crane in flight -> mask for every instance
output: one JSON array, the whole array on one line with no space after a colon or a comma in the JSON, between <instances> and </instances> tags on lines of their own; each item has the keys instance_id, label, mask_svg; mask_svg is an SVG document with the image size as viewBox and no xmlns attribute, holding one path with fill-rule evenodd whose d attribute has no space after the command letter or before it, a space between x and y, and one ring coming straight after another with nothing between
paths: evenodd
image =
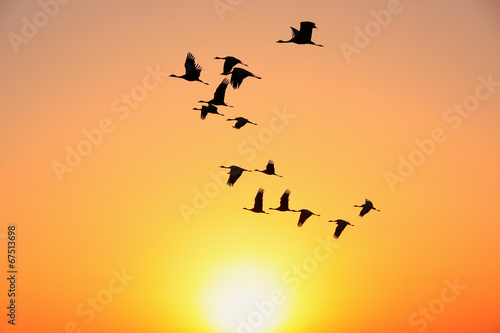
<instances>
[{"instance_id":1,"label":"crane in flight","mask_svg":"<svg viewBox=\"0 0 500 333\"><path fill-rule=\"evenodd\" d=\"M339 238L342 232L346 227L348 225L354 226L354 225L346 221L341 219L336 219L338 220L330 220L327 222L333 222L337 223L337 226L334 234L333 237L337 239Z\"/></svg>"},{"instance_id":2,"label":"crane in flight","mask_svg":"<svg viewBox=\"0 0 500 333\"><path fill-rule=\"evenodd\" d=\"M370 200L366 199L365 198L365 203L361 205L354 205L354 207L362 207L362 209L359 214L359 216L363 217L366 214L371 210L374 209L372 210L380 211L380 210L375 208Z\"/></svg>"},{"instance_id":3,"label":"crane in flight","mask_svg":"<svg viewBox=\"0 0 500 333\"><path fill-rule=\"evenodd\" d=\"M274 162L271 160L270 159L267 165L265 170L261 170L255 169L254 171L262 172L263 173L269 175L274 175L279 177L283 177L281 175L277 175L275 172Z\"/></svg>"},{"instance_id":4,"label":"crane in flight","mask_svg":"<svg viewBox=\"0 0 500 333\"><path fill-rule=\"evenodd\" d=\"M251 124L256 125L258 124L254 123L243 117L237 117L233 119L228 119L225 121L236 121L236 122L233 127L234 128L239 129L248 123Z\"/></svg>"},{"instance_id":5,"label":"crane in flight","mask_svg":"<svg viewBox=\"0 0 500 333\"><path fill-rule=\"evenodd\" d=\"M202 69L200 65L195 63L195 59L194 55L190 52L188 52L184 66L185 66L185 74L184 74L180 76L173 74L170 75L170 77L182 78L188 81L198 81L204 84L208 85L209 84L200 80L200 76Z\"/></svg>"},{"instance_id":6,"label":"crane in flight","mask_svg":"<svg viewBox=\"0 0 500 333\"><path fill-rule=\"evenodd\" d=\"M307 209L302 209L298 210L291 210L294 212L299 212L301 213L299 217L298 226L299 227L301 227L309 217L313 215L317 216L321 216L319 215L314 213Z\"/></svg>"},{"instance_id":7,"label":"crane in flight","mask_svg":"<svg viewBox=\"0 0 500 333\"><path fill-rule=\"evenodd\" d=\"M247 170L237 166L233 165L229 167L225 166L221 166L219 167L224 168L231 169L228 171L229 177L229 178L226 184L229 186L233 186L237 179L241 176L244 171L251 172L251 170Z\"/></svg>"},{"instance_id":8,"label":"crane in flight","mask_svg":"<svg viewBox=\"0 0 500 333\"><path fill-rule=\"evenodd\" d=\"M224 116L224 115L218 112L218 108L215 106L211 104L208 104L208 106L202 105L201 109L195 108L192 109L195 110L201 111L201 115L200 116L202 120L206 119L206 118L209 113L211 114L215 114L219 115Z\"/></svg>"},{"instance_id":9,"label":"crane in flight","mask_svg":"<svg viewBox=\"0 0 500 333\"><path fill-rule=\"evenodd\" d=\"M230 71L231 76L230 80L231 84L234 89L238 89L242 83L243 80L247 77L253 77L257 79L261 79L261 77L257 76L254 74L242 68L236 67L234 68L233 68L231 72Z\"/></svg>"},{"instance_id":10,"label":"crane in flight","mask_svg":"<svg viewBox=\"0 0 500 333\"><path fill-rule=\"evenodd\" d=\"M269 209L281 211L294 211L290 209L289 208L289 197L291 192L287 189L282 195L280 199L280 206L276 208L269 208Z\"/></svg>"},{"instance_id":11,"label":"crane in flight","mask_svg":"<svg viewBox=\"0 0 500 333\"><path fill-rule=\"evenodd\" d=\"M236 58L232 56L227 56L225 57L216 57L213 59L218 59L225 60L223 66L223 73L222 71L221 75L229 75L234 66L239 64L244 66L248 66L248 65L244 63L239 59Z\"/></svg>"},{"instance_id":12,"label":"crane in flight","mask_svg":"<svg viewBox=\"0 0 500 333\"><path fill-rule=\"evenodd\" d=\"M256 213L260 213L269 214L263 210L263 199L264 189L260 188L259 189L255 197L254 206L253 208L242 208L244 209L252 211Z\"/></svg>"},{"instance_id":13,"label":"crane in flight","mask_svg":"<svg viewBox=\"0 0 500 333\"><path fill-rule=\"evenodd\" d=\"M314 22L304 21L300 23L300 30L294 29L296 28L291 27L292 31L292 37L289 41L278 40L277 43L285 43L306 44L310 44L322 47L324 46L313 42L312 41L312 33L313 29L317 28Z\"/></svg>"},{"instance_id":14,"label":"crane in flight","mask_svg":"<svg viewBox=\"0 0 500 333\"><path fill-rule=\"evenodd\" d=\"M229 83L229 79L225 78L223 80L216 89L215 93L214 91L214 97L209 101L205 101L201 100L197 101L201 103L206 103L214 105L220 105L229 107L233 107L231 105L227 105L224 100L225 99L225 95L226 89Z\"/></svg>"}]
</instances>

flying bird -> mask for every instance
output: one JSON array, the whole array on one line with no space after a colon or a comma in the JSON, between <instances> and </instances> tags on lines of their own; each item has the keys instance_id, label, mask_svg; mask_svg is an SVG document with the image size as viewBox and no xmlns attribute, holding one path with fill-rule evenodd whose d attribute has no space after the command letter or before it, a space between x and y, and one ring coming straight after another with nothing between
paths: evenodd
<instances>
[{"instance_id":1,"label":"flying bird","mask_svg":"<svg viewBox=\"0 0 500 333\"><path fill-rule=\"evenodd\" d=\"M291 27L292 31L293 34L291 39L287 41L279 40L278 39L277 43L287 43L306 44L310 44L318 46L323 47L323 45L317 44L313 42L312 43L311 37L312 39L312 32L314 28L318 29L317 28L314 22L305 21L300 23L300 30L294 29L296 28Z\"/></svg>"},{"instance_id":2,"label":"flying bird","mask_svg":"<svg viewBox=\"0 0 500 333\"><path fill-rule=\"evenodd\" d=\"M259 77L248 71L242 68L236 67L230 72L231 76L230 80L231 84L234 89L238 89L242 83L243 79L247 77L253 77L258 79L262 79Z\"/></svg>"},{"instance_id":3,"label":"flying bird","mask_svg":"<svg viewBox=\"0 0 500 333\"><path fill-rule=\"evenodd\" d=\"M342 232L346 227L348 225L354 226L354 225L346 221L341 219L336 219L338 220L330 220L327 222L336 222L337 224L337 226L334 234L333 237L337 239L339 238Z\"/></svg>"},{"instance_id":4,"label":"flying bird","mask_svg":"<svg viewBox=\"0 0 500 333\"><path fill-rule=\"evenodd\" d=\"M249 66L240 60L232 56L227 56L225 57L216 57L213 59L220 59L225 60L224 62L223 69L223 73L220 74L223 75L229 75L234 66L240 64L244 66Z\"/></svg>"},{"instance_id":5,"label":"flying bird","mask_svg":"<svg viewBox=\"0 0 500 333\"><path fill-rule=\"evenodd\" d=\"M366 199L365 198L365 203L362 205L354 205L354 207L362 207L362 209L360 212L359 216L363 217L366 214L371 210L374 209L372 210L381 211L372 206L373 204L370 200Z\"/></svg>"},{"instance_id":6,"label":"flying bird","mask_svg":"<svg viewBox=\"0 0 500 333\"><path fill-rule=\"evenodd\" d=\"M218 108L215 106L211 104L207 105L209 106L202 105L201 109L195 108L192 109L195 110L201 111L201 119L204 120L209 113L224 116L224 115L218 112Z\"/></svg>"},{"instance_id":7,"label":"flying bird","mask_svg":"<svg viewBox=\"0 0 500 333\"><path fill-rule=\"evenodd\" d=\"M256 169L253 171L258 171L264 173L268 175L274 175L279 177L283 177L281 175L277 175L275 172L274 162L271 160L270 159L267 165L265 170L260 170Z\"/></svg>"},{"instance_id":8,"label":"flying bird","mask_svg":"<svg viewBox=\"0 0 500 333\"><path fill-rule=\"evenodd\" d=\"M298 223L298 227L301 227L308 218L313 215L317 216L321 216L316 214L315 214L309 210L305 209L300 209L302 210L291 210L294 212L301 212Z\"/></svg>"},{"instance_id":9,"label":"flying bird","mask_svg":"<svg viewBox=\"0 0 500 333\"><path fill-rule=\"evenodd\" d=\"M229 177L229 178L226 184L229 186L233 186L236 181L241 175L244 171L252 172L250 171L252 170L247 170L237 166L231 165L233 166L228 167L224 166L219 166L222 168L226 168L231 170L228 171Z\"/></svg>"},{"instance_id":10,"label":"flying bird","mask_svg":"<svg viewBox=\"0 0 500 333\"><path fill-rule=\"evenodd\" d=\"M209 101L205 101L201 100L198 102L202 103L206 103L214 105L219 105L231 107L233 106L229 105L228 105L224 102L226 89L230 81L226 78L224 78L222 82L219 85L214 93L214 95L213 99Z\"/></svg>"},{"instance_id":11,"label":"flying bird","mask_svg":"<svg viewBox=\"0 0 500 333\"><path fill-rule=\"evenodd\" d=\"M239 129L244 126L244 125L248 123L251 124L256 125L258 124L254 123L243 117L237 117L233 119L228 119L225 121L236 121L235 126L234 124L233 128Z\"/></svg>"},{"instance_id":12,"label":"flying bird","mask_svg":"<svg viewBox=\"0 0 500 333\"><path fill-rule=\"evenodd\" d=\"M264 190L261 188L259 188L259 189L256 196L255 195L254 207L250 209L248 208L242 208L244 209L252 211L256 213L261 213L270 214L263 211L263 198Z\"/></svg>"},{"instance_id":13,"label":"flying bird","mask_svg":"<svg viewBox=\"0 0 500 333\"><path fill-rule=\"evenodd\" d=\"M269 209L281 211L293 211L289 209L289 197L291 192L287 189L283 194L280 199L280 206L276 208L269 208Z\"/></svg>"},{"instance_id":14,"label":"flying bird","mask_svg":"<svg viewBox=\"0 0 500 333\"><path fill-rule=\"evenodd\" d=\"M176 75L171 73L170 77L182 78L188 81L198 81L208 85L208 83L206 83L200 80L200 76L202 69L200 65L195 63L195 58L194 56L190 51L187 55L185 63L185 72L186 73L181 76Z\"/></svg>"}]
</instances>

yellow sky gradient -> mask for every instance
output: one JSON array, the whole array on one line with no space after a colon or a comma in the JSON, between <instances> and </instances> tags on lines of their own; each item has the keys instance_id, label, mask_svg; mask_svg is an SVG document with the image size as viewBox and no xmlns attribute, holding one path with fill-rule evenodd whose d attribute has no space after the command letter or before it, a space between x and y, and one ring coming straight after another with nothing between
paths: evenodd
<instances>
[{"instance_id":1,"label":"yellow sky gradient","mask_svg":"<svg viewBox=\"0 0 500 333\"><path fill-rule=\"evenodd\" d=\"M500 6L494 0L426 1L192 1L108 1L104 3L46 0L21 2L5 1L0 4L1 26L0 99L2 103L0 146L2 195L0 241L1 252L7 253L7 226L17 225L17 267L16 326L7 323L7 279L1 278L2 332L209 332L213 333L378 332L460 332L495 333L500 329L499 306L499 202L500 46ZM261 80L246 78L238 90L227 87L226 102L235 108L218 107L224 117L212 115L200 121L197 100L209 100L223 78L221 57L230 55L242 59ZM263 169L270 158L283 178L245 172L232 188L225 185L227 174L218 166L236 164L247 169ZM291 37L291 26L298 28L301 20L317 23L311 39L325 47L274 43ZM171 73L181 75L187 52L192 52L203 69L201 79L210 85L168 77ZM290 208L307 209L317 213L298 229L298 213L272 211L285 189L291 189ZM258 188L264 188L264 214L250 213ZM327 221L341 218L351 222L337 241L332 237L336 225ZM356 207L368 197L378 209L360 218ZM258 124L236 129L225 119L243 116ZM74 157L68 166L68 150L88 149L88 156ZM147 92L127 105L123 96ZM373 29L362 45L358 30ZM25 23L41 22L31 34ZM55 161L67 169L59 173L54 170ZM2 274L7 275L7 262L3 254ZM385 16L384 26L375 20Z\"/></svg>"}]
</instances>

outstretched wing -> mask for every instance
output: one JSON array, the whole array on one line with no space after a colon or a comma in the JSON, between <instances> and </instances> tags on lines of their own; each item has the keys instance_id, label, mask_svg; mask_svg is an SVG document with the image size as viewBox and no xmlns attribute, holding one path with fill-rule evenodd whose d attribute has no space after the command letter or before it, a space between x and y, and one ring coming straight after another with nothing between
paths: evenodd
<instances>
[{"instance_id":1,"label":"outstretched wing","mask_svg":"<svg viewBox=\"0 0 500 333\"><path fill-rule=\"evenodd\" d=\"M199 80L200 75L202 70L202 67L195 63L195 59L193 54L192 53L188 53L185 64L185 68L186 72L185 77L186 80L191 81Z\"/></svg>"},{"instance_id":2,"label":"outstretched wing","mask_svg":"<svg viewBox=\"0 0 500 333\"><path fill-rule=\"evenodd\" d=\"M259 188L258 192L255 198L254 207L254 211L263 211L263 197L264 189L260 188Z\"/></svg>"},{"instance_id":3,"label":"outstretched wing","mask_svg":"<svg viewBox=\"0 0 500 333\"><path fill-rule=\"evenodd\" d=\"M240 60L234 57L230 56L228 56L225 60L223 68L224 73L229 73L235 65L241 62Z\"/></svg>"},{"instance_id":4,"label":"outstretched wing","mask_svg":"<svg viewBox=\"0 0 500 333\"><path fill-rule=\"evenodd\" d=\"M298 227L301 227L304 223L313 213L310 211L306 209L302 209L304 210L301 210L301 213L299 218Z\"/></svg>"},{"instance_id":5,"label":"outstretched wing","mask_svg":"<svg viewBox=\"0 0 500 333\"><path fill-rule=\"evenodd\" d=\"M235 125L233 126L238 129L244 126L248 121L246 118L240 117L236 117L237 121Z\"/></svg>"},{"instance_id":6,"label":"outstretched wing","mask_svg":"<svg viewBox=\"0 0 500 333\"><path fill-rule=\"evenodd\" d=\"M208 108L206 106L202 106L201 113L201 118L203 121L206 117L208 113Z\"/></svg>"},{"instance_id":7,"label":"outstretched wing","mask_svg":"<svg viewBox=\"0 0 500 333\"><path fill-rule=\"evenodd\" d=\"M236 69L233 69L231 77L231 84L234 89L238 89L242 82L245 76L244 77L243 72L237 71L238 68L234 68Z\"/></svg>"},{"instance_id":8,"label":"outstretched wing","mask_svg":"<svg viewBox=\"0 0 500 333\"><path fill-rule=\"evenodd\" d=\"M300 32L299 32L301 36L299 36L305 40L311 40L312 36L313 24L312 26L311 22L301 22L300 25Z\"/></svg>"},{"instance_id":9,"label":"outstretched wing","mask_svg":"<svg viewBox=\"0 0 500 333\"><path fill-rule=\"evenodd\" d=\"M272 174L276 173L275 172L274 162L271 160L270 159L266 167L265 173Z\"/></svg>"},{"instance_id":10,"label":"outstretched wing","mask_svg":"<svg viewBox=\"0 0 500 333\"><path fill-rule=\"evenodd\" d=\"M197 69L201 71L201 67L195 63L195 59L194 55L190 52L188 52L185 63L185 70L186 74L190 74L191 73L195 70Z\"/></svg>"},{"instance_id":11,"label":"outstretched wing","mask_svg":"<svg viewBox=\"0 0 500 333\"><path fill-rule=\"evenodd\" d=\"M241 175L243 171L244 170L238 167L233 167L235 168L231 168L230 173L229 179L228 180L227 185L232 186L233 186L236 181Z\"/></svg>"},{"instance_id":12,"label":"outstretched wing","mask_svg":"<svg viewBox=\"0 0 500 333\"><path fill-rule=\"evenodd\" d=\"M347 224L342 222L337 222L338 225L337 226L334 234L334 238L338 239L340 236L342 232L345 228Z\"/></svg>"},{"instance_id":13,"label":"outstretched wing","mask_svg":"<svg viewBox=\"0 0 500 333\"><path fill-rule=\"evenodd\" d=\"M365 204L361 206L363 207L362 209L359 215L359 216L363 217L364 215L370 211L371 207L369 205Z\"/></svg>"},{"instance_id":14,"label":"outstretched wing","mask_svg":"<svg viewBox=\"0 0 500 333\"><path fill-rule=\"evenodd\" d=\"M280 199L280 205L279 209L282 210L289 210L289 201L290 191L287 189L283 194Z\"/></svg>"},{"instance_id":15,"label":"outstretched wing","mask_svg":"<svg viewBox=\"0 0 500 333\"><path fill-rule=\"evenodd\" d=\"M290 27L292 30L292 38L293 38L298 35L299 31L296 29L292 27Z\"/></svg>"},{"instance_id":16,"label":"outstretched wing","mask_svg":"<svg viewBox=\"0 0 500 333\"><path fill-rule=\"evenodd\" d=\"M226 78L224 78L217 88L214 94L214 100L219 101L224 101L226 89L229 83L229 80Z\"/></svg>"}]
</instances>

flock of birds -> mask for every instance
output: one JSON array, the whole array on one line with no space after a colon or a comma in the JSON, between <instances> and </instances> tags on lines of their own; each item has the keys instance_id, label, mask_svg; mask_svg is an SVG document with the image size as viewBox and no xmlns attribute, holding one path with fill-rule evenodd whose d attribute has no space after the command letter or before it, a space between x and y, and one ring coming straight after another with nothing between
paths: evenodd
<instances>
[{"instance_id":1,"label":"flock of birds","mask_svg":"<svg viewBox=\"0 0 500 333\"><path fill-rule=\"evenodd\" d=\"M207 103L199 108L193 108L193 110L201 111L201 119L204 120L210 114L225 116L219 112L217 106L234 107L225 103L225 95L227 87L230 83L234 89L239 89L244 79L250 77L261 79L260 77L243 68L235 66L248 66L239 59L232 56L216 57L214 59L224 60L223 69L221 75L230 76L230 78L224 78L215 91L212 99L208 101L199 100L199 103ZM307 44L323 47L323 45L317 44L312 41L312 35L313 29L317 29L315 23L307 21L300 22L300 29L298 30L292 27L292 38L286 41L278 40L277 43L284 43ZM242 174L246 172L258 171L267 175L282 176L275 173L274 161L270 160L264 170L248 170L235 165L219 167L229 169L227 185L232 187ZM208 83L202 81L200 78L202 67L195 62L195 58L193 54L188 52L184 66L186 71L182 76L171 74L171 77L181 78L188 81L197 81L207 85ZM279 207L269 209L285 212L285 211L300 212L298 223L298 227L301 227L310 216L320 216L307 209L294 210L289 208L289 197L291 192L287 189L281 197ZM263 208L263 200L264 190L260 187L255 198L253 208L242 208L253 212L268 214ZM339 238L344 229L349 225L355 226L348 221L341 219L335 220L327 220L337 224L333 237ZM362 217L372 210L378 211L370 200L365 199L365 204L353 206L362 208L359 214ZM258 125L243 117L230 118L226 121L236 121L233 127L239 129L247 124Z\"/></svg>"},{"instance_id":2,"label":"flock of birds","mask_svg":"<svg viewBox=\"0 0 500 333\"><path fill-rule=\"evenodd\" d=\"M234 67L239 65L249 67L239 59L232 56L225 57L215 57L214 59L224 60L223 71L220 75L230 75L230 80L224 78L215 91L212 99L208 101L199 100L199 103L207 103L200 108L193 108L193 110L201 111L201 119L205 120L208 114L225 115L218 112L218 106L234 107L225 103L225 95L227 87L230 83L234 89L239 89L244 79L248 77L252 77L258 79L262 78L245 69L240 67ZM300 23L300 30L291 27L293 35L289 41L278 40L277 43L285 43L308 44L324 47L323 45L317 44L311 41L313 29L317 28L314 22L305 21ZM182 75L171 74L170 77L180 78L189 81L197 81L207 85L209 84L200 79L202 67L196 63L194 55L190 51L187 55L184 66L186 72ZM227 119L227 121L236 121L234 128L239 129L247 124L258 125L243 117L237 117L233 119Z\"/></svg>"},{"instance_id":3,"label":"flock of birds","mask_svg":"<svg viewBox=\"0 0 500 333\"><path fill-rule=\"evenodd\" d=\"M282 195L280 199L280 203L279 207L269 209L283 212L287 211L294 212L300 212L300 214L297 226L301 227L310 216L320 216L307 209L294 210L289 208L289 197L291 193L288 188ZM219 167L228 169L229 177L227 183L228 186L233 186L237 179L241 176L244 171L251 172L253 171L251 170L244 169L238 166L233 165L231 166L221 166ZM253 208L248 208L244 207L243 209L251 211L255 213L259 213L270 214L264 211L263 201L264 189L259 188L254 200L254 204ZM337 219L335 220L328 220L328 222L335 222L337 226L333 236L338 239L347 225L355 226L349 222L342 219ZM362 217L372 210L381 211L374 207L373 203L369 200L365 198L365 203L361 205L354 205L354 207L360 207L362 208L359 214L360 217ZM282 177L282 176L275 173L274 161L270 160L264 170L255 169L255 171L261 172L268 175L272 175Z\"/></svg>"},{"instance_id":4,"label":"flock of birds","mask_svg":"<svg viewBox=\"0 0 500 333\"><path fill-rule=\"evenodd\" d=\"M212 99L208 101L199 100L200 103L206 103L209 105L202 105L201 108L193 108L193 110L201 111L201 119L205 120L208 114L225 115L218 112L218 106L234 107L225 103L225 95L228 84L231 84L234 89L239 89L244 79L248 77L253 77L257 79L261 79L261 77L257 76L243 68L234 66L239 65L248 66L238 59L232 56L228 56L224 57L215 57L214 59L224 59L223 71L220 75L231 75L229 80L225 77L217 88ZM200 65L195 62L195 58L193 54L189 52L187 55L185 63L185 74L179 76L171 73L171 77L181 78L190 81L197 81L207 85L208 83L201 81L200 76L202 69ZM247 124L258 125L243 117L237 117L232 119L227 119L227 121L236 121L234 128L239 129Z\"/></svg>"}]
</instances>

